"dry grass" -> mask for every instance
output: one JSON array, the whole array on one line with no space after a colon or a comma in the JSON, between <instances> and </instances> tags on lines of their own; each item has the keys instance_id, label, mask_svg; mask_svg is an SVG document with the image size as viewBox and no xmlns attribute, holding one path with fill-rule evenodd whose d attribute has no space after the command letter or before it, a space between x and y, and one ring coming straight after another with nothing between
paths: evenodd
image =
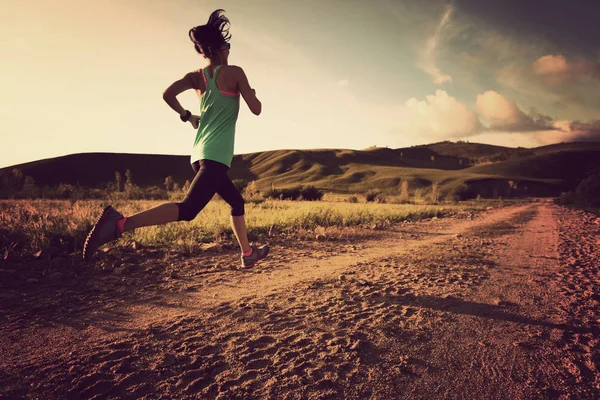
<instances>
[{"instance_id":1,"label":"dry grass","mask_svg":"<svg viewBox=\"0 0 600 400\"><path fill-rule=\"evenodd\" d=\"M374 224L384 225L408 220L415 221L436 216L440 217L464 209L483 209L490 203L471 203L447 205L375 204L341 202L337 201L307 202L275 200L246 205L246 216L249 238L253 240L270 232L320 232L326 229L332 229L364 226L368 227ZM58 247L68 252L80 251L86 236L96 218L109 202L93 200L71 201L45 200L2 200L0 204L0 252L19 255L30 254L49 246ZM221 200L214 200L193 221L171 223L166 225L143 228L128 234L116 245L123 245L126 240L135 240L145 246L166 246L183 250L194 250L204 243L231 237L232 231L229 225L229 206ZM164 202L141 200L137 201L118 201L112 205L124 215L131 215Z\"/></svg>"}]
</instances>

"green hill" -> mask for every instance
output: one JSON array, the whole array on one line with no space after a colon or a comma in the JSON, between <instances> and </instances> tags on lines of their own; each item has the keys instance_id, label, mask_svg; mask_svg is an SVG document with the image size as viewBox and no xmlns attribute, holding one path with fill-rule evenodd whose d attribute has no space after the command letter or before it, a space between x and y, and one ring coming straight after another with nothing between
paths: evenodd
<instances>
[{"instance_id":1,"label":"green hill","mask_svg":"<svg viewBox=\"0 0 600 400\"><path fill-rule=\"evenodd\" d=\"M345 193L362 193L374 188L397 194L403 181L408 181L410 190L429 188L435 181L443 195L464 184L472 195L493 196L553 196L575 187L591 169L600 167L600 143L566 143L530 149L512 148L471 143L442 143L398 149L374 148L363 150L333 149L299 150L281 150L235 155L229 175L232 179L246 182L255 181L259 188L264 189L274 187L281 188L311 185L324 190ZM134 183L143 186L162 186L166 177L170 176L180 184L193 179L194 175L187 156L98 153L86 153L47 159L0 169L0 180L6 181L15 167L24 175L31 176L39 186L54 186L60 183L76 184L87 187L101 187L114 180L115 170L124 175L127 169L131 170ZM500 161L474 165L470 162L496 159Z\"/></svg>"}]
</instances>

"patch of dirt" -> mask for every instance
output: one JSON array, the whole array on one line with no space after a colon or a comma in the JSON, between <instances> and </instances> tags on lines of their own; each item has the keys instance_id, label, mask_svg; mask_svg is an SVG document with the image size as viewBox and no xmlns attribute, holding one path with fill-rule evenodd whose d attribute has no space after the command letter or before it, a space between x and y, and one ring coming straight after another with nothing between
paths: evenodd
<instances>
[{"instance_id":1,"label":"patch of dirt","mask_svg":"<svg viewBox=\"0 0 600 400\"><path fill-rule=\"evenodd\" d=\"M542 202L490 210L476 216L435 219L386 227L367 240L306 241L271 238L272 254L253 270L238 270L239 254L235 249L213 248L200 255L191 256L154 249L108 252L97 265L62 268L57 261L53 272L62 274L51 279L48 273L32 282L31 267L0 266L11 277L0 293L0 398L218 398L222 399L429 398L598 398L598 279L599 226L591 215Z\"/></svg>"}]
</instances>

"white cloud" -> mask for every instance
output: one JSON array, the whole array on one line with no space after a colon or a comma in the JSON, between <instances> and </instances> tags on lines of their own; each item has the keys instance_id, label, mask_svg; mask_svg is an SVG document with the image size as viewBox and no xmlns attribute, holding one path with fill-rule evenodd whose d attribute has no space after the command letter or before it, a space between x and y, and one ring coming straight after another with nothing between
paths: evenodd
<instances>
[{"instance_id":1,"label":"white cloud","mask_svg":"<svg viewBox=\"0 0 600 400\"><path fill-rule=\"evenodd\" d=\"M552 126L557 129L550 131L542 131L535 133L539 140L546 144L574 141L596 141L600 140L600 120L592 121L585 123L574 121L563 120L561 121L555 121Z\"/></svg>"},{"instance_id":2,"label":"white cloud","mask_svg":"<svg viewBox=\"0 0 600 400\"><path fill-rule=\"evenodd\" d=\"M490 124L487 129L493 131L524 132L545 129L554 129L550 124L551 118L541 115L528 115L519 108L515 103L504 96L492 90L489 90L477 96L476 104L477 108L485 120Z\"/></svg>"},{"instance_id":3,"label":"white cloud","mask_svg":"<svg viewBox=\"0 0 600 400\"><path fill-rule=\"evenodd\" d=\"M347 87L349 83L348 80L344 79L340 80L335 84L339 87Z\"/></svg>"},{"instance_id":4,"label":"white cloud","mask_svg":"<svg viewBox=\"0 0 600 400\"><path fill-rule=\"evenodd\" d=\"M436 140L460 138L476 134L480 131L481 127L477 114L462 103L449 95L443 90L437 90L435 95L427 95L425 100L421 101L414 98L408 99L400 109L399 116L399 132L405 135L424 137L431 140Z\"/></svg>"},{"instance_id":5,"label":"white cloud","mask_svg":"<svg viewBox=\"0 0 600 400\"><path fill-rule=\"evenodd\" d=\"M449 24L454 10L452 6L448 5L437 26L433 35L427 41L424 48L420 52L419 57L418 66L425 72L433 77L433 82L437 84L442 84L447 82L452 83L452 78L450 75L443 73L436 64L436 54L443 31Z\"/></svg>"},{"instance_id":6,"label":"white cloud","mask_svg":"<svg viewBox=\"0 0 600 400\"><path fill-rule=\"evenodd\" d=\"M545 129L529 132L520 132L498 131L493 132L487 131L468 139L474 142L484 143L514 147L535 147L563 142L582 141L600 141L600 120L592 121L586 123L582 123L578 121L563 120L553 122L551 129Z\"/></svg>"},{"instance_id":7,"label":"white cloud","mask_svg":"<svg viewBox=\"0 0 600 400\"><path fill-rule=\"evenodd\" d=\"M534 73L540 75L560 73L566 72L568 68L566 60L563 56L546 55L539 58L533 63L532 68Z\"/></svg>"},{"instance_id":8,"label":"white cloud","mask_svg":"<svg viewBox=\"0 0 600 400\"><path fill-rule=\"evenodd\" d=\"M534 74L543 76L547 84L554 85L566 81L573 82L580 78L587 76L593 79L600 79L600 63L591 62L583 58L579 58L573 61L568 61L563 55L544 55L536 60L532 65L532 70Z\"/></svg>"}]
</instances>

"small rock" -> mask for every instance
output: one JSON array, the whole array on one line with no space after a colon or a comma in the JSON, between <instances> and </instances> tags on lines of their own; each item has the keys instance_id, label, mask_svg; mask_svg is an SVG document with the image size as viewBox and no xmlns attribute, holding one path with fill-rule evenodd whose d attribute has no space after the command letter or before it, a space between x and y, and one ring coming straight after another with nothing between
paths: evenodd
<instances>
[{"instance_id":1,"label":"small rock","mask_svg":"<svg viewBox=\"0 0 600 400\"><path fill-rule=\"evenodd\" d=\"M326 239L326 236L323 234L317 234L316 236L316 240L318 241L322 241Z\"/></svg>"},{"instance_id":2,"label":"small rock","mask_svg":"<svg viewBox=\"0 0 600 400\"><path fill-rule=\"evenodd\" d=\"M27 284L33 284L38 282L38 279L34 278L28 278L26 281Z\"/></svg>"},{"instance_id":3,"label":"small rock","mask_svg":"<svg viewBox=\"0 0 600 400\"><path fill-rule=\"evenodd\" d=\"M138 250L142 248L142 245L136 241L132 241L129 246L130 248L134 250Z\"/></svg>"},{"instance_id":4,"label":"small rock","mask_svg":"<svg viewBox=\"0 0 600 400\"><path fill-rule=\"evenodd\" d=\"M203 251L207 251L220 252L222 251L222 249L219 243L214 242L212 243L207 243L203 244L200 246Z\"/></svg>"}]
</instances>

